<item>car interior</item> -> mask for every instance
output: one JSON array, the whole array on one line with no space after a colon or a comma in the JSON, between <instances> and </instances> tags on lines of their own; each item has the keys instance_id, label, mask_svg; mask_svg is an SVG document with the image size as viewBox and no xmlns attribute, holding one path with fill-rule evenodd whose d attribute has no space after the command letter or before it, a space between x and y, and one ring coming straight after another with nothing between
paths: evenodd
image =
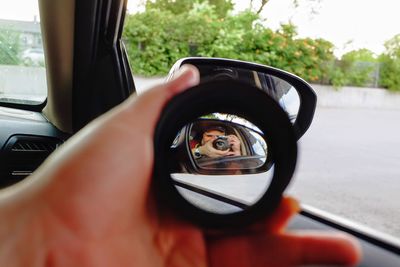
<instances>
[{"instance_id":1,"label":"car interior","mask_svg":"<svg viewBox=\"0 0 400 267\"><path fill-rule=\"evenodd\" d=\"M49 155L92 120L121 103L130 96L136 94L135 83L123 41L121 37L126 13L127 0L88 0L84 1L68 0L53 1L49 0L39 0L41 30L43 38L47 84L47 99L41 104L27 104L16 101L0 102L0 188L6 188L28 177ZM289 226L290 231L302 229L346 232L359 240L362 246L363 256L360 266L400 266L400 242L393 237L372 230L314 207L303 205L302 210L291 222ZM228 70L220 70L221 75L236 75Z\"/></svg>"}]
</instances>

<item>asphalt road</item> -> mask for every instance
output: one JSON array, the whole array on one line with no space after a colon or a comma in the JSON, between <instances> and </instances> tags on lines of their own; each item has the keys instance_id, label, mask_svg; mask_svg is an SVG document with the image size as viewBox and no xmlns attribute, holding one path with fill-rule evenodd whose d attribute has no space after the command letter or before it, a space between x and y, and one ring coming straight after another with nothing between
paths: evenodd
<instances>
[{"instance_id":1,"label":"asphalt road","mask_svg":"<svg viewBox=\"0 0 400 267\"><path fill-rule=\"evenodd\" d=\"M290 187L289 193L299 198L301 202L352 220L379 231L393 235L400 239L400 110L344 109L336 109L318 108L316 113L313 124L299 143L300 152L298 165L294 180Z\"/></svg>"}]
</instances>

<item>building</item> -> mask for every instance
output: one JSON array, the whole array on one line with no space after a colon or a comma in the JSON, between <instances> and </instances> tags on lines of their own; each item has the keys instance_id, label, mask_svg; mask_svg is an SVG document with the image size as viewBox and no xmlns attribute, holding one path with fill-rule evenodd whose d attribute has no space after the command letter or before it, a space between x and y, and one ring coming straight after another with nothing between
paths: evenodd
<instances>
[{"instance_id":1,"label":"building","mask_svg":"<svg viewBox=\"0 0 400 267\"><path fill-rule=\"evenodd\" d=\"M22 21L12 20L0 19L0 30L13 31L20 33L20 47L23 51L29 48L38 48L42 49L42 39L41 35L40 24L36 17L35 17L34 21Z\"/></svg>"}]
</instances>

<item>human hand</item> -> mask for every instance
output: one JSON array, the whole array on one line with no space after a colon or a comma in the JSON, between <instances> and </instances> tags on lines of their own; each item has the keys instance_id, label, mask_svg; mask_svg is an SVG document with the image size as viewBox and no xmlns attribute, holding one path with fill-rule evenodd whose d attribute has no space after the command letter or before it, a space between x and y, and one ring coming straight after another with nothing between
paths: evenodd
<instances>
[{"instance_id":1,"label":"human hand","mask_svg":"<svg viewBox=\"0 0 400 267\"><path fill-rule=\"evenodd\" d=\"M206 142L203 145L198 148L201 154L211 158L214 158L228 156L231 151L229 150L231 149L223 150L219 150L215 148L214 149L213 142L216 140L210 140Z\"/></svg>"},{"instance_id":2,"label":"human hand","mask_svg":"<svg viewBox=\"0 0 400 267\"><path fill-rule=\"evenodd\" d=\"M161 215L156 207L150 186L153 166L153 136L156 123L163 106L174 95L198 83L198 73L192 68L185 67L182 74L173 81L148 91L136 98L131 98L121 105L93 122L73 137L49 158L41 168L21 183L0 193L0 216L2 220L0 227L0 266L169 266L173 267L194 266L290 266L313 263L351 264L356 262L359 256L358 248L350 238L342 235L310 234L284 234L283 229L287 221L298 209L292 200L284 199L277 212L257 227L243 230L234 235L219 237L205 235L200 228L176 219L171 215Z\"/></svg>"},{"instance_id":3,"label":"human hand","mask_svg":"<svg viewBox=\"0 0 400 267\"><path fill-rule=\"evenodd\" d=\"M230 266L255 267L282 267L312 265L333 265L337 266L341 265L350 266L356 265L360 258L361 253L356 241L344 234L340 233L311 232L309 231L285 232L285 229L290 219L297 214L300 209L298 202L294 199L289 197L284 197L274 213L263 221L256 224L235 235L227 236L212 236L207 239L207 248L209 260L212 264L211 266L226 267Z\"/></svg>"},{"instance_id":4,"label":"human hand","mask_svg":"<svg viewBox=\"0 0 400 267\"><path fill-rule=\"evenodd\" d=\"M236 135L228 135L228 141L231 147L231 152L228 154L231 156L241 156L240 140L239 139Z\"/></svg>"}]
</instances>

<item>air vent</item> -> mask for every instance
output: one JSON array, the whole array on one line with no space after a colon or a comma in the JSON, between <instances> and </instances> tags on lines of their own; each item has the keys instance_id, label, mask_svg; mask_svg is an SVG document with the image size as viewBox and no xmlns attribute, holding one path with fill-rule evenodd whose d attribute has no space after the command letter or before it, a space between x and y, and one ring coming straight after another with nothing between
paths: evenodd
<instances>
[{"instance_id":1,"label":"air vent","mask_svg":"<svg viewBox=\"0 0 400 267\"><path fill-rule=\"evenodd\" d=\"M29 175L40 166L43 162L53 151L59 147L62 141L56 138L37 136L15 135L10 138L5 145L1 154L2 162L5 163L1 168L0 183L2 184L6 183L7 184L13 183L23 179Z\"/></svg>"},{"instance_id":2,"label":"air vent","mask_svg":"<svg viewBox=\"0 0 400 267\"><path fill-rule=\"evenodd\" d=\"M47 140L19 140L12 146L11 150L14 152L46 152L50 153L52 152L58 147L59 143L55 142L50 142Z\"/></svg>"}]
</instances>

